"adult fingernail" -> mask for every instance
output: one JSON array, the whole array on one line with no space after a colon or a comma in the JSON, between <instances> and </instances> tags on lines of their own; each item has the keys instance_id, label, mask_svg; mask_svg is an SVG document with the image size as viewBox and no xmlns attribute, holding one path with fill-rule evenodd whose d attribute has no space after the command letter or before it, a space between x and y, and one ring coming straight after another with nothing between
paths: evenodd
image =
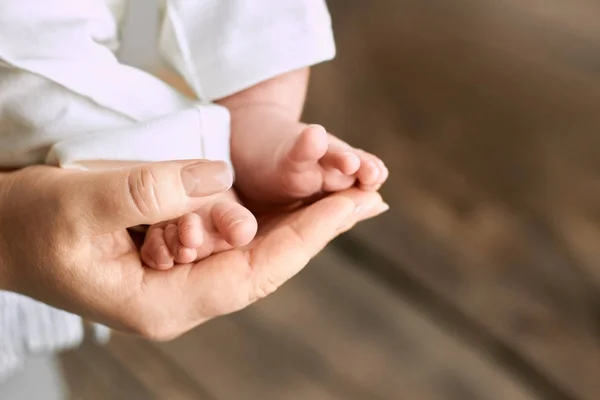
<instances>
[{"instance_id":1,"label":"adult fingernail","mask_svg":"<svg viewBox=\"0 0 600 400\"><path fill-rule=\"evenodd\" d=\"M233 177L229 167L225 162L200 162L184 167L181 172L181 178L186 194L191 197L199 197L206 196L224 191L230 188L233 183Z\"/></svg>"},{"instance_id":2,"label":"adult fingernail","mask_svg":"<svg viewBox=\"0 0 600 400\"><path fill-rule=\"evenodd\" d=\"M368 212L374 205L370 203L365 204L357 204L353 211L342 223L339 228L341 230L345 230L354 225L358 221L359 221L363 218L362 215Z\"/></svg>"},{"instance_id":3,"label":"adult fingernail","mask_svg":"<svg viewBox=\"0 0 600 400\"><path fill-rule=\"evenodd\" d=\"M366 219L374 217L379 215L389 210L390 206L386 203L385 202L381 202L371 208L360 216L361 219Z\"/></svg>"},{"instance_id":4,"label":"adult fingernail","mask_svg":"<svg viewBox=\"0 0 600 400\"><path fill-rule=\"evenodd\" d=\"M371 218L381 214L389 210L390 206L384 202L380 202L373 204L369 204L365 206L358 206L355 210L354 217L359 221Z\"/></svg>"}]
</instances>

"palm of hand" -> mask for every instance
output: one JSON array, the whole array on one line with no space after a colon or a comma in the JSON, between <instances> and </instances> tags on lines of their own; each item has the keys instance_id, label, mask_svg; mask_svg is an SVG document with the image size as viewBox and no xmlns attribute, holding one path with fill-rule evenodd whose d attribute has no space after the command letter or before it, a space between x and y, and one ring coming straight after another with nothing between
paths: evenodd
<instances>
[{"instance_id":1,"label":"palm of hand","mask_svg":"<svg viewBox=\"0 0 600 400\"><path fill-rule=\"evenodd\" d=\"M102 308L100 315L92 316L97 320L108 313L111 321L122 321L118 328L139 333L147 337L160 340L169 339L211 318L243 309L255 301L268 295L303 268L320 249L320 243L326 242L341 232L340 223L353 214L354 202L347 197L339 196L325 200L308 208L291 211L259 215L259 231L255 239L246 247L233 249L211 256L193 264L180 265L168 271L160 271L144 267L140 259L137 247L126 230L92 237L90 242L91 258L99 268L119 271L105 274L107 281L104 285L112 288L110 299ZM133 319L129 309L141 310Z\"/></svg>"},{"instance_id":2,"label":"palm of hand","mask_svg":"<svg viewBox=\"0 0 600 400\"><path fill-rule=\"evenodd\" d=\"M387 208L377 193L369 193L355 189L332 195L306 207L291 211L259 215L260 230L255 240L246 247L219 253L194 264L181 265L165 272L144 267L135 244L125 227L158 221L158 217L174 218L178 214L173 210L192 210L192 204L200 204L202 199L171 195L181 189L181 163L173 162L148 166L97 172L66 171L44 166L29 167L5 177L1 189L3 223L0 227L1 266L3 289L14 291L118 329L140 334L150 339L163 340L172 338L213 317L235 311L270 293L305 266L309 259L338 234L350 228L357 222L378 215ZM39 206L40 195L44 200L44 207ZM139 208L150 204L157 207Z\"/></svg>"}]
</instances>

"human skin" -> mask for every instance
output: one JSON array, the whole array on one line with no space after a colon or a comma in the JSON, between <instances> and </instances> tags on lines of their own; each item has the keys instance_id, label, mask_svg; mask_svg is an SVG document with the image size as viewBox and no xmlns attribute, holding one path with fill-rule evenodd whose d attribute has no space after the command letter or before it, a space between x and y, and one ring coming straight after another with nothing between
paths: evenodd
<instances>
[{"instance_id":1,"label":"human skin","mask_svg":"<svg viewBox=\"0 0 600 400\"><path fill-rule=\"evenodd\" d=\"M328 193L344 190L356 186L366 191L377 191L388 177L388 171L382 160L370 153L353 147L327 132L323 126L309 125L300 121L309 79L309 68L303 68L274 77L216 102L229 109L231 117L231 158L236 174L235 188L244 205L254 213L288 206L298 202L311 201ZM231 191L225 195L214 196L201 208L174 221L167 221L150 227L142 252L142 258L149 265L158 269L168 269L178 264L196 261L213 253L244 245L250 242L256 233L257 225L254 216L238 202Z\"/></svg>"},{"instance_id":2,"label":"human skin","mask_svg":"<svg viewBox=\"0 0 600 400\"><path fill-rule=\"evenodd\" d=\"M216 254L196 263L180 265L167 271L160 271L145 266L127 228L172 219L196 209L204 196L227 190L232 180L225 163L195 160L128 165L118 168L94 171L67 170L46 166L36 166L0 175L0 289L17 292L119 330L140 335L148 339L159 341L170 340L215 317L237 311L270 294L298 272L331 240L360 221L379 214L388 208L377 193L353 189L334 194L308 206L289 211L258 215L259 233L250 245Z\"/></svg>"},{"instance_id":3,"label":"human skin","mask_svg":"<svg viewBox=\"0 0 600 400\"><path fill-rule=\"evenodd\" d=\"M236 189L246 206L255 213L258 209L271 208L277 205L287 205L296 201L346 189L355 186L367 191L377 191L387 179L389 173L383 162L377 156L351 146L328 132L326 128L319 125L309 125L301 120L309 81L310 68L302 68L278 76L217 101L228 109L231 115L231 159L236 172Z\"/></svg>"}]
</instances>

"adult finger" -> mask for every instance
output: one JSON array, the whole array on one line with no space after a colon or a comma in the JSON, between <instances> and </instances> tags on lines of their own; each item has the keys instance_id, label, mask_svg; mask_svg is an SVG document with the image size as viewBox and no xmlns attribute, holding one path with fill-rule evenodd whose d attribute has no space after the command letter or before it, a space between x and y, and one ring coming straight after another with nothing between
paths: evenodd
<instances>
[{"instance_id":1,"label":"adult finger","mask_svg":"<svg viewBox=\"0 0 600 400\"><path fill-rule=\"evenodd\" d=\"M318 253L332 240L341 233L349 229L359 221L376 215L384 211L386 206L378 193L366 192L356 189L350 189L327 197L293 214L283 223L277 226L265 236L258 246L250 250L249 258L254 274L249 297L256 299L266 296L276 289L296 274Z\"/></svg>"},{"instance_id":2,"label":"adult finger","mask_svg":"<svg viewBox=\"0 0 600 400\"><path fill-rule=\"evenodd\" d=\"M376 208L383 203L379 194L355 189L351 189L330 196L293 213L270 229L260 240L256 246L250 246L248 250L227 252L211 256L183 272L187 283L178 290L188 299L187 304L194 308L195 319L197 323L211 318L241 310L257 300L270 294L301 270L313 257L335 237L366 216L365 210ZM175 272L183 271L182 267Z\"/></svg>"},{"instance_id":3,"label":"adult finger","mask_svg":"<svg viewBox=\"0 0 600 400\"><path fill-rule=\"evenodd\" d=\"M177 161L154 163L148 163L101 171L85 171L75 174L71 174L66 178L73 189L71 198L76 202L77 209L85 210L84 220L95 234L99 234L138 225L151 224L175 218L197 208L203 198L230 189L233 180L230 168L225 162L196 161Z\"/></svg>"}]
</instances>

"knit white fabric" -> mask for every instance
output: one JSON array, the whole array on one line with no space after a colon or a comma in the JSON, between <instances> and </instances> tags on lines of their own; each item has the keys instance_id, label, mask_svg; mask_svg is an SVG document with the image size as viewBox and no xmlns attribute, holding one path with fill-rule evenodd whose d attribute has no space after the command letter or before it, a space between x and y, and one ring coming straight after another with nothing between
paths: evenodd
<instances>
[{"instance_id":1,"label":"knit white fabric","mask_svg":"<svg viewBox=\"0 0 600 400\"><path fill-rule=\"evenodd\" d=\"M153 161L196 158L229 160L229 115L227 110L209 102L234 93L277 75L333 58L335 50L329 14L323 0L159 0L162 13L158 42L159 53L188 83L201 101L195 102L185 97L158 79L140 70L119 63L115 54L119 44L119 30L126 0L1 0L0 5L0 168L17 168L33 164L49 163L68 168L83 168L82 162L90 160L122 160ZM0 291L0 380L16 367L28 353L54 351L79 344L83 337L82 319L16 294Z\"/></svg>"}]
</instances>

